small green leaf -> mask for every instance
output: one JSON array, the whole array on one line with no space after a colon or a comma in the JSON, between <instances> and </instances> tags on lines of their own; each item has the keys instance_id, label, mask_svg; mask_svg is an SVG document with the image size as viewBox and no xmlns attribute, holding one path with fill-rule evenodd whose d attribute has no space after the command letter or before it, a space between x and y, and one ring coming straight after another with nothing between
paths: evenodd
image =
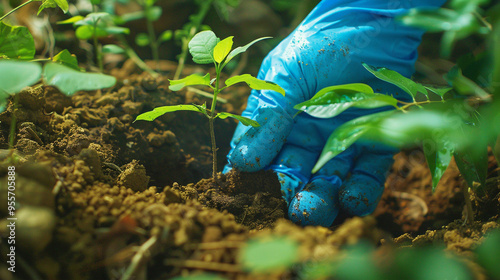
<instances>
[{"instance_id":1,"label":"small green leaf","mask_svg":"<svg viewBox=\"0 0 500 280\"><path fill-rule=\"evenodd\" d=\"M34 58L35 50L35 46L33 38L31 34L27 28L22 26L11 26L4 23L0 21L0 58L11 58L16 59L29 60Z\"/></svg>"},{"instance_id":2,"label":"small green leaf","mask_svg":"<svg viewBox=\"0 0 500 280\"><path fill-rule=\"evenodd\" d=\"M117 45L113 44L108 44L103 46L102 52L105 53L121 54L126 53L125 49Z\"/></svg>"},{"instance_id":3,"label":"small green leaf","mask_svg":"<svg viewBox=\"0 0 500 280\"><path fill-rule=\"evenodd\" d=\"M83 25L85 26L80 26L76 29L75 34L78 39L83 40L87 40L93 38L94 35L94 26L90 25ZM108 36L108 33L103 29L98 27L95 29L96 31L96 37L100 38Z\"/></svg>"},{"instance_id":4,"label":"small green leaf","mask_svg":"<svg viewBox=\"0 0 500 280\"><path fill-rule=\"evenodd\" d=\"M65 0L54 0L57 5L64 13L67 13L69 9L69 6L67 1Z\"/></svg>"},{"instance_id":5,"label":"small green leaf","mask_svg":"<svg viewBox=\"0 0 500 280\"><path fill-rule=\"evenodd\" d=\"M216 115L216 118L226 119L228 117L234 118L238 120L244 125L246 126L259 127L260 125L258 122L253 120L249 118L238 115L236 115L229 113L225 112L221 112Z\"/></svg>"},{"instance_id":6,"label":"small green leaf","mask_svg":"<svg viewBox=\"0 0 500 280\"><path fill-rule=\"evenodd\" d=\"M485 100L491 100L491 98L487 92L480 87L474 82L466 77L462 75L461 69L457 67L453 67L445 76L445 78L448 82L458 93L464 95L468 95L473 94Z\"/></svg>"},{"instance_id":7,"label":"small green leaf","mask_svg":"<svg viewBox=\"0 0 500 280\"><path fill-rule=\"evenodd\" d=\"M172 39L173 35L173 34L172 30L167 30L163 32L159 35L158 40L159 43L168 41Z\"/></svg>"},{"instance_id":8,"label":"small green leaf","mask_svg":"<svg viewBox=\"0 0 500 280\"><path fill-rule=\"evenodd\" d=\"M137 116L135 121L139 120L152 121L161 116L165 114L170 112L181 111L192 111L204 113L197 106L193 105L174 105L172 106L164 106L155 108L151 111L141 114Z\"/></svg>"},{"instance_id":9,"label":"small green leaf","mask_svg":"<svg viewBox=\"0 0 500 280\"><path fill-rule=\"evenodd\" d=\"M454 155L457 166L460 172L464 178L470 188L481 195L484 193L486 179L488 167L488 155L487 146L485 146L478 152L478 147L474 147L474 151L463 149L457 150Z\"/></svg>"},{"instance_id":10,"label":"small green leaf","mask_svg":"<svg viewBox=\"0 0 500 280\"><path fill-rule=\"evenodd\" d=\"M46 8L54 8L58 6L54 0L44 0L40 6L39 7L37 14L38 15Z\"/></svg>"},{"instance_id":11,"label":"small green leaf","mask_svg":"<svg viewBox=\"0 0 500 280\"><path fill-rule=\"evenodd\" d=\"M68 19L62 21L58 21L57 24L73 24L83 19L84 19L84 17L79 15L78 16L74 16Z\"/></svg>"},{"instance_id":12,"label":"small green leaf","mask_svg":"<svg viewBox=\"0 0 500 280\"><path fill-rule=\"evenodd\" d=\"M8 94L12 94L16 93L20 91L24 88L33 84L40 80L41 76L42 69L39 63L22 61L11 60L0 60L0 91Z\"/></svg>"},{"instance_id":13,"label":"small green leaf","mask_svg":"<svg viewBox=\"0 0 500 280\"><path fill-rule=\"evenodd\" d=\"M80 70L76 56L71 54L67 49L64 49L64 50L60 52L56 55L53 57L53 61L56 62L57 62L72 68L76 70Z\"/></svg>"},{"instance_id":14,"label":"small green leaf","mask_svg":"<svg viewBox=\"0 0 500 280\"><path fill-rule=\"evenodd\" d=\"M263 37L252 41L253 42L248 43L247 45L238 47L231 51L228 55L226 59L225 64L226 64L233 58L237 55L241 53L246 52L247 49L254 44L262 40L271 38L273 37Z\"/></svg>"},{"instance_id":15,"label":"small green leaf","mask_svg":"<svg viewBox=\"0 0 500 280\"><path fill-rule=\"evenodd\" d=\"M145 33L140 33L136 35L135 39L135 43L139 46L144 47L142 46L146 46L150 44L149 36Z\"/></svg>"},{"instance_id":16,"label":"small green leaf","mask_svg":"<svg viewBox=\"0 0 500 280\"><path fill-rule=\"evenodd\" d=\"M210 75L208 72L205 76L201 76L197 74L193 74L182 79L176 80L169 80L170 84L169 89L173 91L177 91L180 90L186 86L195 85L202 85L209 86L210 84Z\"/></svg>"},{"instance_id":17,"label":"small green leaf","mask_svg":"<svg viewBox=\"0 0 500 280\"><path fill-rule=\"evenodd\" d=\"M233 36L229 36L223 40L218 43L217 44L214 48L213 54L214 58L214 59L217 63L221 63L231 50L233 43Z\"/></svg>"},{"instance_id":18,"label":"small green leaf","mask_svg":"<svg viewBox=\"0 0 500 280\"><path fill-rule=\"evenodd\" d=\"M362 65L370 72L379 79L395 85L402 89L407 93L414 99L419 91L428 98L428 93L424 86L413 81L403 76L397 72L386 68L379 68L368 65L365 63Z\"/></svg>"},{"instance_id":19,"label":"small green leaf","mask_svg":"<svg viewBox=\"0 0 500 280\"><path fill-rule=\"evenodd\" d=\"M425 157L432 176L432 191L434 192L442 176L448 167L453 155L454 150L453 146L450 142L439 139L429 139L423 143L423 148Z\"/></svg>"},{"instance_id":20,"label":"small green leaf","mask_svg":"<svg viewBox=\"0 0 500 280\"><path fill-rule=\"evenodd\" d=\"M453 89L450 87L439 88L427 86L424 87L428 90L436 94L441 97L442 100L443 98L443 96L451 90Z\"/></svg>"},{"instance_id":21,"label":"small green leaf","mask_svg":"<svg viewBox=\"0 0 500 280\"><path fill-rule=\"evenodd\" d=\"M298 244L292 240L284 238L274 238L276 239L264 240L259 240L259 239L248 241L247 245L241 252L241 261L245 269L254 272L268 272L283 269L290 267L298 260L299 248Z\"/></svg>"},{"instance_id":22,"label":"small green leaf","mask_svg":"<svg viewBox=\"0 0 500 280\"><path fill-rule=\"evenodd\" d=\"M124 14L119 16L115 16L114 19L114 23L119 25L123 25L125 23L132 21L138 20L144 18L145 18L145 12L141 10L141 11L132 12Z\"/></svg>"},{"instance_id":23,"label":"small green leaf","mask_svg":"<svg viewBox=\"0 0 500 280\"><path fill-rule=\"evenodd\" d=\"M210 31L203 31L196 34L191 40L188 44L189 50L193 58L194 63L203 64L213 63L214 61L213 55L213 51L215 47L220 40L216 36L214 32Z\"/></svg>"},{"instance_id":24,"label":"small green leaf","mask_svg":"<svg viewBox=\"0 0 500 280\"><path fill-rule=\"evenodd\" d=\"M116 78L108 75L96 73L86 73L74 70L68 67L55 63L47 63L43 69L43 77L46 84L57 87L62 92L67 95L71 95L80 90L95 90L114 86L116 82Z\"/></svg>"},{"instance_id":25,"label":"small green leaf","mask_svg":"<svg viewBox=\"0 0 500 280\"><path fill-rule=\"evenodd\" d=\"M114 35L115 34L124 34L126 35L130 33L130 29L128 28L121 27L115 26L108 26L101 28L108 34Z\"/></svg>"},{"instance_id":26,"label":"small green leaf","mask_svg":"<svg viewBox=\"0 0 500 280\"><path fill-rule=\"evenodd\" d=\"M294 108L298 110L304 111L310 115L319 118L329 118L334 117L351 107L355 107L365 109L369 109L389 106L393 106L397 108L397 100L390 96L382 94L374 93L372 88L364 84L348 84L344 85L333 86L322 89L309 100L305 102L296 105Z\"/></svg>"},{"instance_id":27,"label":"small green leaf","mask_svg":"<svg viewBox=\"0 0 500 280\"><path fill-rule=\"evenodd\" d=\"M154 7L149 7L146 11L145 15L148 20L153 22L158 20L161 17L162 13L162 8L158 6L152 6Z\"/></svg>"},{"instance_id":28,"label":"small green leaf","mask_svg":"<svg viewBox=\"0 0 500 280\"><path fill-rule=\"evenodd\" d=\"M105 25L110 22L111 22L111 15L108 13L104 12L100 12L98 13L92 13L88 14L85 18L74 23L77 26L92 25L92 26L96 23L100 25L98 26Z\"/></svg>"},{"instance_id":29,"label":"small green leaf","mask_svg":"<svg viewBox=\"0 0 500 280\"><path fill-rule=\"evenodd\" d=\"M225 82L226 86L230 86L240 82L245 82L251 88L257 90L272 90L280 93L284 96L285 96L285 92L283 88L276 84L271 82L261 80L254 77L249 74L242 74L244 75L239 75L228 78Z\"/></svg>"}]
</instances>

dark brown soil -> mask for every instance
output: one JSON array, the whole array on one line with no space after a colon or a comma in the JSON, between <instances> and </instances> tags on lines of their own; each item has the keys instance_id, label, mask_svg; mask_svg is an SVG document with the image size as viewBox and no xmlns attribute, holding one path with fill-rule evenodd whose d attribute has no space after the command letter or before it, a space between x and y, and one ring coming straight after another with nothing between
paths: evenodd
<instances>
[{"instance_id":1,"label":"dark brown soil","mask_svg":"<svg viewBox=\"0 0 500 280\"><path fill-rule=\"evenodd\" d=\"M14 109L12 103L0 116L0 177L0 202L7 206L7 167L16 166L16 226L18 274L0 274L0 279L120 279L128 273L135 279L162 279L202 272L214 272L231 279L291 279L296 277L298 268L277 272L271 275L254 275L242 269L238 255L249 239L267 236L285 236L300 243L300 262L320 261L339 258L345 245L354 244L363 239L379 247L379 252L388 247L415 246L444 243L449 251L473 260L473 249L481 242L485 233L498 226L500 209L498 171L492 156L488 183L492 190L488 197L472 198L477 220L470 224L463 224L463 205L462 180L455 165L450 166L434 194L431 190L431 179L422 154L418 149L398 154L381 202L373 215L362 218L347 218L331 228L297 226L285 219L287 207L281 196L278 180L272 172L218 174L216 179L211 178L211 156L207 121L202 115L191 112L164 115L153 122L133 122L137 115L159 106L178 104L204 103L210 101L190 91L174 92L168 90L166 77L170 77L175 65L164 61L161 67L165 75L156 79L141 73L129 62L111 72L121 80L114 88L105 91L81 92L67 98L52 87L40 86L19 93L19 107ZM219 163L224 163L235 123L229 119L216 121L216 132L219 150ZM248 90L243 85L221 95L229 101L220 108L232 112L241 112ZM11 121L14 114L17 121L14 152L7 149ZM7 207L0 207L0 234L6 238ZM0 249L3 260L8 252L3 238ZM6 271L5 260L1 261L0 271ZM188 68L187 72L201 72L200 68Z\"/></svg>"}]
</instances>

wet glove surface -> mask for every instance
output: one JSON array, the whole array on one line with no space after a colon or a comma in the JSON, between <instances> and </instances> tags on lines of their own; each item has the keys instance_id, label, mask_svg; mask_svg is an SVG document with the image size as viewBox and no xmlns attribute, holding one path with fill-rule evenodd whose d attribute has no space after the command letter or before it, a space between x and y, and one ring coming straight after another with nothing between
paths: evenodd
<instances>
[{"instance_id":1,"label":"wet glove surface","mask_svg":"<svg viewBox=\"0 0 500 280\"><path fill-rule=\"evenodd\" d=\"M292 106L310 99L317 91L329 86L351 83L367 83L377 92L392 95L399 99L409 99L395 87L377 79L362 66L362 61L373 66L390 68L409 78L414 71L414 64L417 57L417 49L423 32L418 29L402 26L395 21L395 17L414 7L438 7L446 1L385 1L379 0L357 1L329 1L323 0L294 31L266 56L259 72L258 78L278 84L286 90L286 98L274 91L252 91L246 109L242 115L258 121L262 126L257 128L238 125L231 143L232 149L228 156L229 163L225 168L225 172L232 168L249 172L266 168L275 170L278 174L285 198L289 204L289 218L295 222L305 225L331 225L340 210L352 215L364 216L373 212L382 195L386 174L393 162L395 149L375 143L358 142L327 163L321 170L312 175L311 170L317 160L328 137L337 127L350 120L374 112L373 110L349 109L336 117L328 119L315 118L303 113L293 118L297 111Z\"/></svg>"}]
</instances>

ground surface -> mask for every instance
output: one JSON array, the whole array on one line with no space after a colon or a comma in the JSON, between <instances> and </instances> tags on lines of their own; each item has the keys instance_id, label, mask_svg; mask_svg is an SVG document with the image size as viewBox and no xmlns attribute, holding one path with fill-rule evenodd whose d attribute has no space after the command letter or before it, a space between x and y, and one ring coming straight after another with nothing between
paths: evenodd
<instances>
[{"instance_id":1,"label":"ground surface","mask_svg":"<svg viewBox=\"0 0 500 280\"><path fill-rule=\"evenodd\" d=\"M431 179L422 153L417 150L405 151L397 155L381 202L374 215L363 218L340 217L331 228L315 227L303 228L286 221L286 204L281 198L278 181L274 174L267 172L219 175L216 180L210 179L211 157L207 120L200 114L191 112L165 115L153 122L133 122L136 116L153 108L164 105L201 103L210 101L191 91L169 92L166 76L171 76L176 66L166 62L161 67L166 75L155 79L141 72L127 61L123 67L111 72L121 80L115 87L105 91L81 92L69 98L50 87L35 87L19 94L19 108L15 109L11 105L1 114L0 151L1 203L6 206L7 166L16 165L16 181L18 260L18 274L5 273L5 261L0 262L0 279L122 279L124 273L132 271L134 279L162 279L201 272L214 272L231 279L248 279L258 277L242 270L238 256L240 250L248 239L271 235L286 236L300 243L300 262L326 260L337 257L344 246L365 239L381 250L388 247L409 246L443 243L449 251L474 261L472 250L480 243L485 233L500 226L499 178L493 156L490 161L489 184L495 191L487 198L472 197L477 220L471 224L463 224L463 183L455 166L451 165L434 194L430 191ZM215 122L220 166L224 162L235 123L228 119ZM248 91L244 86L220 95L229 101L220 107L229 112L241 112ZM11 119L14 114L18 120L14 155L7 150ZM298 276L294 269L259 277L266 279L291 279ZM134 256L141 257L137 267L131 268L130 264ZM2 259L7 254L7 247L3 241L0 245ZM0 207L0 216L6 224L6 207ZM475 269L475 277L480 279L483 272ZM3 223L0 232L5 237L7 233ZM188 72L204 71L197 68L189 68Z\"/></svg>"}]
</instances>

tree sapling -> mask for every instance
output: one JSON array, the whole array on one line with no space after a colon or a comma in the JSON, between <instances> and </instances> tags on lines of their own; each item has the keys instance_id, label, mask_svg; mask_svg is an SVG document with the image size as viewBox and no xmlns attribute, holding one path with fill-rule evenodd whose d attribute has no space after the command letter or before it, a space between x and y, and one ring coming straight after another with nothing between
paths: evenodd
<instances>
[{"instance_id":1,"label":"tree sapling","mask_svg":"<svg viewBox=\"0 0 500 280\"><path fill-rule=\"evenodd\" d=\"M216 118L224 119L230 117L239 120L242 124L256 127L260 126L258 122L242 116L224 112L216 113L215 110L217 102L217 97L220 92L228 87L240 82L246 82L251 89L262 90L272 90L285 95L285 91L279 86L273 83L264 81L247 74L240 75L229 78L225 81L225 86L221 87L221 80L220 76L223 69L231 59L237 55L246 51L250 46L259 41L270 37L265 37L257 39L244 46L238 47L232 50L233 41L231 36L221 40L211 31L202 31L195 35L189 43L189 51L193 57L193 61L199 64L206 64L213 63L215 67L216 76L213 80L208 73L204 76L193 74L182 79L176 80L170 80L170 90L177 91L187 86L198 85L209 86L213 91L213 95L211 108L207 109L205 104L201 105L178 105L157 107L153 110L137 116L136 121L141 120L152 121L165 113L179 111L191 111L200 112L208 118L211 138L213 161L213 178L216 179L217 167L216 143L213 123Z\"/></svg>"}]
</instances>

